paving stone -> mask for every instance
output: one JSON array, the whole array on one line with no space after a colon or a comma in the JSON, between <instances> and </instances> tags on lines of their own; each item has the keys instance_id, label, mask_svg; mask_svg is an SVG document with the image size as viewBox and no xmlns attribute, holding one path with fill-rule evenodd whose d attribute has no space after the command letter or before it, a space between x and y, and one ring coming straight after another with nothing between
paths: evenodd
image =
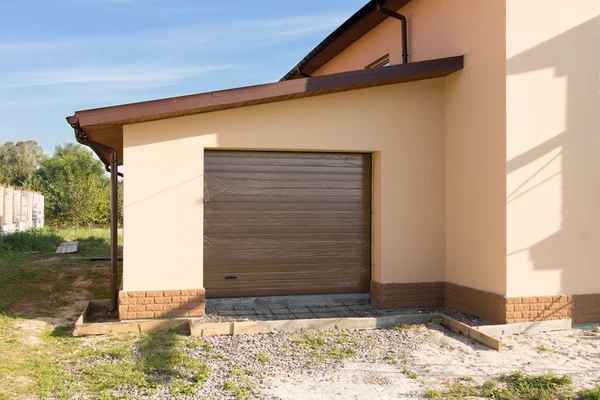
<instances>
[{"instance_id":1,"label":"paving stone","mask_svg":"<svg viewBox=\"0 0 600 400\"><path fill-rule=\"evenodd\" d=\"M375 315L371 312L367 311L359 311L357 312L358 316L363 317L367 317Z\"/></svg>"},{"instance_id":2,"label":"paving stone","mask_svg":"<svg viewBox=\"0 0 600 400\"><path fill-rule=\"evenodd\" d=\"M246 316L257 315L257 313L252 309L245 309L243 310L237 310L235 311L239 314L237 315Z\"/></svg>"},{"instance_id":3,"label":"paving stone","mask_svg":"<svg viewBox=\"0 0 600 400\"><path fill-rule=\"evenodd\" d=\"M284 305L272 304L273 305L269 305L268 308L273 309L286 309L288 308Z\"/></svg>"},{"instance_id":4,"label":"paving stone","mask_svg":"<svg viewBox=\"0 0 600 400\"><path fill-rule=\"evenodd\" d=\"M277 315L284 314L288 314L291 312L287 309L283 308L279 309L271 309L271 311L272 313Z\"/></svg>"},{"instance_id":5,"label":"paving stone","mask_svg":"<svg viewBox=\"0 0 600 400\"><path fill-rule=\"evenodd\" d=\"M356 311L366 311L370 309L371 307L368 305L352 305L348 306L351 310Z\"/></svg>"},{"instance_id":6,"label":"paving stone","mask_svg":"<svg viewBox=\"0 0 600 400\"><path fill-rule=\"evenodd\" d=\"M294 314L295 318L300 319L310 319L317 318L317 314L310 312L306 312L304 313L296 313Z\"/></svg>"},{"instance_id":7,"label":"paving stone","mask_svg":"<svg viewBox=\"0 0 600 400\"><path fill-rule=\"evenodd\" d=\"M310 309L307 307L289 307L288 309L293 313L303 313L310 312Z\"/></svg>"},{"instance_id":8,"label":"paving stone","mask_svg":"<svg viewBox=\"0 0 600 400\"><path fill-rule=\"evenodd\" d=\"M335 313L340 317L352 317L356 315L357 314L353 311L343 311Z\"/></svg>"},{"instance_id":9,"label":"paving stone","mask_svg":"<svg viewBox=\"0 0 600 400\"><path fill-rule=\"evenodd\" d=\"M344 305L339 305L335 306L331 306L330 305L329 310L333 312L352 311L348 306Z\"/></svg>"},{"instance_id":10,"label":"paving stone","mask_svg":"<svg viewBox=\"0 0 600 400\"><path fill-rule=\"evenodd\" d=\"M336 313L332 312L319 312L321 313L317 313L317 318L334 318L337 316Z\"/></svg>"},{"instance_id":11,"label":"paving stone","mask_svg":"<svg viewBox=\"0 0 600 400\"><path fill-rule=\"evenodd\" d=\"M237 311L251 311L255 308L251 306L236 306L233 308Z\"/></svg>"}]
</instances>

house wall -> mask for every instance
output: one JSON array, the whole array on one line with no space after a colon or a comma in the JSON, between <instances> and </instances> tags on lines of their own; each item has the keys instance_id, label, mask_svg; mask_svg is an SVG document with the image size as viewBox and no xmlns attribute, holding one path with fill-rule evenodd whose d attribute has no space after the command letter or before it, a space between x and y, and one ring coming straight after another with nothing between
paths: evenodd
<instances>
[{"instance_id":1,"label":"house wall","mask_svg":"<svg viewBox=\"0 0 600 400\"><path fill-rule=\"evenodd\" d=\"M600 37L600 3L596 0L579 0L568 6L557 0L507 0L507 79L507 154L506 202L507 214L507 295L512 296L600 293L600 245L600 156L600 97L600 52L598 48Z\"/></svg>"},{"instance_id":2,"label":"house wall","mask_svg":"<svg viewBox=\"0 0 600 400\"><path fill-rule=\"evenodd\" d=\"M465 66L463 70L446 78L445 106L446 254L446 280L451 283L502 295L506 294L506 267L505 146L506 117L505 18L505 1L453 0L414 0L399 11L407 17L409 34L409 61L413 62L464 54ZM362 68L381 55L389 53L391 64L401 63L400 21L389 18L382 23L315 73L320 75Z\"/></svg>"},{"instance_id":3,"label":"house wall","mask_svg":"<svg viewBox=\"0 0 600 400\"><path fill-rule=\"evenodd\" d=\"M125 158L129 166L124 184L124 291L138 291L196 289L203 288L203 153L205 148L216 149L369 152L374 154L373 199L373 279L378 282L435 282L444 280L445 250L444 225L445 217L444 184L444 79L436 79L359 90L125 126L123 141Z\"/></svg>"},{"instance_id":4,"label":"house wall","mask_svg":"<svg viewBox=\"0 0 600 400\"><path fill-rule=\"evenodd\" d=\"M362 37L333 59L310 75L318 76L347 71L364 69L368 65L379 59L389 53L390 64L402 64L401 37L401 25L400 21L389 18L383 22ZM411 57L409 61L415 61Z\"/></svg>"}]
</instances>

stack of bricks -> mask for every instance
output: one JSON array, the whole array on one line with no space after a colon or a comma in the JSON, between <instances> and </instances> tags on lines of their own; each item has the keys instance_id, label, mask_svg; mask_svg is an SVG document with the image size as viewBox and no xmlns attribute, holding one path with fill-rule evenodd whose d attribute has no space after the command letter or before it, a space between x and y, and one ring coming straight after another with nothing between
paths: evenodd
<instances>
[{"instance_id":1,"label":"stack of bricks","mask_svg":"<svg viewBox=\"0 0 600 400\"><path fill-rule=\"evenodd\" d=\"M119 318L122 320L164 318L193 317L203 316L205 312L205 292L203 288L196 290L176 290L154 291L134 291L130 292L122 291L119 294Z\"/></svg>"},{"instance_id":2,"label":"stack of bricks","mask_svg":"<svg viewBox=\"0 0 600 400\"><path fill-rule=\"evenodd\" d=\"M571 318L574 323L596 322L600 321L600 295L593 294L581 295L545 296L531 297L507 298L507 323L563 319Z\"/></svg>"}]
</instances>

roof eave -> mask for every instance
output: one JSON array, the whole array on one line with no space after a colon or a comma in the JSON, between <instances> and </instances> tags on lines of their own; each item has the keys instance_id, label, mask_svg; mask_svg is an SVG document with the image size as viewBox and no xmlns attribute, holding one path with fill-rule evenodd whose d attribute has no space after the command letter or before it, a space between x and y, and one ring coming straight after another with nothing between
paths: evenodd
<instances>
[{"instance_id":1,"label":"roof eave","mask_svg":"<svg viewBox=\"0 0 600 400\"><path fill-rule=\"evenodd\" d=\"M291 81L274 83L178 97L79 111L68 118L69 123L79 123L81 127L110 124L119 125L142 122L140 119L155 116L176 114L195 110L202 113L204 109L225 107L238 104L245 105L252 105L270 100L289 99L315 92L351 90L358 87L374 86L385 84L443 76L463 68L463 55L451 57L396 65L380 68L345 72L316 77L298 79Z\"/></svg>"},{"instance_id":2,"label":"roof eave","mask_svg":"<svg viewBox=\"0 0 600 400\"><path fill-rule=\"evenodd\" d=\"M375 0L370 0L367 4L360 9L329 35L324 39L297 64L279 80L284 81L299 77L299 71L307 74L311 74L351 45L357 40L385 20L387 16L378 12ZM407 4L412 0L388 0L388 7L398 10ZM325 54L325 50L336 44L338 48L330 54ZM311 64L317 64L312 67Z\"/></svg>"}]
</instances>

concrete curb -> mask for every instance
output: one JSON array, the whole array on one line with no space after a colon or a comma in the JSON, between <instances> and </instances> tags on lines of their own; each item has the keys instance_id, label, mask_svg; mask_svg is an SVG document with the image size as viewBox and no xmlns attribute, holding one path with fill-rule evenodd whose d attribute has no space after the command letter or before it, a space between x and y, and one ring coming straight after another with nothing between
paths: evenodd
<instances>
[{"instance_id":1,"label":"concrete curb","mask_svg":"<svg viewBox=\"0 0 600 400\"><path fill-rule=\"evenodd\" d=\"M563 319L559 320L542 321L532 322L528 322L508 324L498 325L493 325L474 327L479 331L488 335L499 337L506 335L512 335L526 333L545 332L549 331L566 330L572 329L572 323L570 319Z\"/></svg>"},{"instance_id":2,"label":"concrete curb","mask_svg":"<svg viewBox=\"0 0 600 400\"><path fill-rule=\"evenodd\" d=\"M332 318L261 321L214 322L204 322L200 319L189 318L173 319L138 320L107 322L85 323L91 304L99 306L107 305L108 300L93 300L88 303L75 325L74 336L80 336L122 333L136 333L150 331L179 330L189 330L191 335L203 337L233 335L276 333L291 333L303 330L345 329L352 330L388 329L401 324L412 325L434 323L444 325L454 331L460 333L493 349L499 350L503 347L499 338L504 335L562 330L571 329L572 325L570 319L472 327L462 323L443 314L435 313L394 315L378 317Z\"/></svg>"},{"instance_id":3,"label":"concrete curb","mask_svg":"<svg viewBox=\"0 0 600 400\"><path fill-rule=\"evenodd\" d=\"M199 336L203 337L231 335L275 333L289 333L304 330L347 329L384 329L393 327L400 324L405 324L409 325L418 324L425 324L440 316L436 313L429 314L404 315L364 318L331 318L309 319L265 321L224 322L220 323L208 323L198 320L190 319L190 331L192 336Z\"/></svg>"},{"instance_id":4,"label":"concrete curb","mask_svg":"<svg viewBox=\"0 0 600 400\"><path fill-rule=\"evenodd\" d=\"M111 334L126 333L135 333L151 331L182 330L189 329L189 319L173 319L151 320L127 321L104 322L92 323L86 323L85 320L87 317L92 303L99 306L109 306L109 300L93 300L88 303L77 321L73 332L73 336L85 336Z\"/></svg>"}]
</instances>

